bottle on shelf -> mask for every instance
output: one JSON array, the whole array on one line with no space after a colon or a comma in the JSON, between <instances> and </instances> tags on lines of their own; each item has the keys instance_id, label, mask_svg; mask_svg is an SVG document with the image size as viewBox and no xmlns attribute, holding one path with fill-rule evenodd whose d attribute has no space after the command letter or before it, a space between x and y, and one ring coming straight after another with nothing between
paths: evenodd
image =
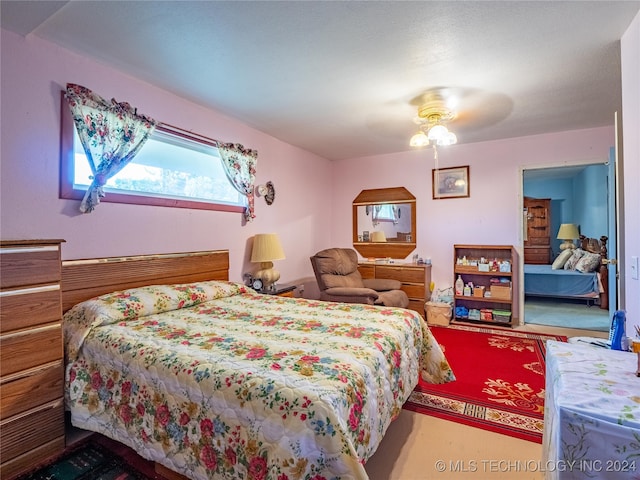
<instances>
[{"instance_id":1,"label":"bottle on shelf","mask_svg":"<svg viewBox=\"0 0 640 480\"><path fill-rule=\"evenodd\" d=\"M464 282L459 274L458 277L456 281L455 282L455 294L459 296L463 295L464 287Z\"/></svg>"}]
</instances>

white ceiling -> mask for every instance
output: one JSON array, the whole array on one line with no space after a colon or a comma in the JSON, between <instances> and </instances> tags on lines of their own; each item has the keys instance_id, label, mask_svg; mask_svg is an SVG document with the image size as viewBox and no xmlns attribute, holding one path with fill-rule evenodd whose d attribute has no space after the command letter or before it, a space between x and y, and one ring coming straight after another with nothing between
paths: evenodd
<instances>
[{"instance_id":1,"label":"white ceiling","mask_svg":"<svg viewBox=\"0 0 640 480\"><path fill-rule=\"evenodd\" d=\"M410 150L408 140L415 131L414 119L421 96L436 88L459 99L458 116L449 126L463 143L612 125L614 112L621 109L619 39L640 9L639 1L248 1L1 1L1 27L25 35L35 35L92 58L186 98L225 113L275 137L332 160ZM110 92L95 92L108 98Z\"/></svg>"}]
</instances>

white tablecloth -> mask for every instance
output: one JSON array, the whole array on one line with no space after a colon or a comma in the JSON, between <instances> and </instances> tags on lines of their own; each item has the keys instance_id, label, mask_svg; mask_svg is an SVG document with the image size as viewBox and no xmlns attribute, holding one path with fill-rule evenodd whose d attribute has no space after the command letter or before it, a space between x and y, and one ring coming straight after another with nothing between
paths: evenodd
<instances>
[{"instance_id":1,"label":"white tablecloth","mask_svg":"<svg viewBox=\"0 0 640 480\"><path fill-rule=\"evenodd\" d=\"M640 378L635 375L637 368L637 358L635 353L616 351L590 345L547 341L545 413L543 445L543 466L547 479L640 479Z\"/></svg>"}]
</instances>

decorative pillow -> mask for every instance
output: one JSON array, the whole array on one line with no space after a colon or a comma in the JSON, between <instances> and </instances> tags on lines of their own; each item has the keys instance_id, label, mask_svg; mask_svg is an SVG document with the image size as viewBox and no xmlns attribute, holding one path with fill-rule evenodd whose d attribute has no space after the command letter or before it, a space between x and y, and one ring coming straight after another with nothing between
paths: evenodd
<instances>
[{"instance_id":1,"label":"decorative pillow","mask_svg":"<svg viewBox=\"0 0 640 480\"><path fill-rule=\"evenodd\" d=\"M579 248L574 250L573 251L572 256L568 259L564 265L564 269L567 270L575 270L575 268L578 262L582 257L587 252Z\"/></svg>"},{"instance_id":2,"label":"decorative pillow","mask_svg":"<svg viewBox=\"0 0 640 480\"><path fill-rule=\"evenodd\" d=\"M552 265L552 270L563 269L567 261L571 258L573 254L573 250L569 249L567 249L562 251L554 261Z\"/></svg>"},{"instance_id":3,"label":"decorative pillow","mask_svg":"<svg viewBox=\"0 0 640 480\"><path fill-rule=\"evenodd\" d=\"M592 253L587 252L581 257L576 265L575 270L585 273L593 272L600 266L601 260L601 255Z\"/></svg>"}]
</instances>

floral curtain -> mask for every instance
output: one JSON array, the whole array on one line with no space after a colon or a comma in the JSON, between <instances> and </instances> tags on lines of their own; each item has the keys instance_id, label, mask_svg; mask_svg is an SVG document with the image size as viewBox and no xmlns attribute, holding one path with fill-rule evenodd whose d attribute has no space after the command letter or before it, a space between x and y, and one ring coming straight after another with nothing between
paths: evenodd
<instances>
[{"instance_id":1,"label":"floral curtain","mask_svg":"<svg viewBox=\"0 0 640 480\"><path fill-rule=\"evenodd\" d=\"M244 215L247 222L251 221L255 218L254 207L254 186L257 158L257 151L249 149L245 149L241 144L223 143L218 142L218 148L223 166L227 175L231 182L238 191L247 197L247 205Z\"/></svg>"},{"instance_id":2,"label":"floral curtain","mask_svg":"<svg viewBox=\"0 0 640 480\"><path fill-rule=\"evenodd\" d=\"M79 209L85 214L94 210L101 198L105 196L103 188L106 182L128 164L146 141L157 125L156 121L146 116L138 114L127 102L118 103L114 98L109 102L81 85L67 84L66 97L71 110L76 128L93 173L92 182L83 199Z\"/></svg>"}]
</instances>

